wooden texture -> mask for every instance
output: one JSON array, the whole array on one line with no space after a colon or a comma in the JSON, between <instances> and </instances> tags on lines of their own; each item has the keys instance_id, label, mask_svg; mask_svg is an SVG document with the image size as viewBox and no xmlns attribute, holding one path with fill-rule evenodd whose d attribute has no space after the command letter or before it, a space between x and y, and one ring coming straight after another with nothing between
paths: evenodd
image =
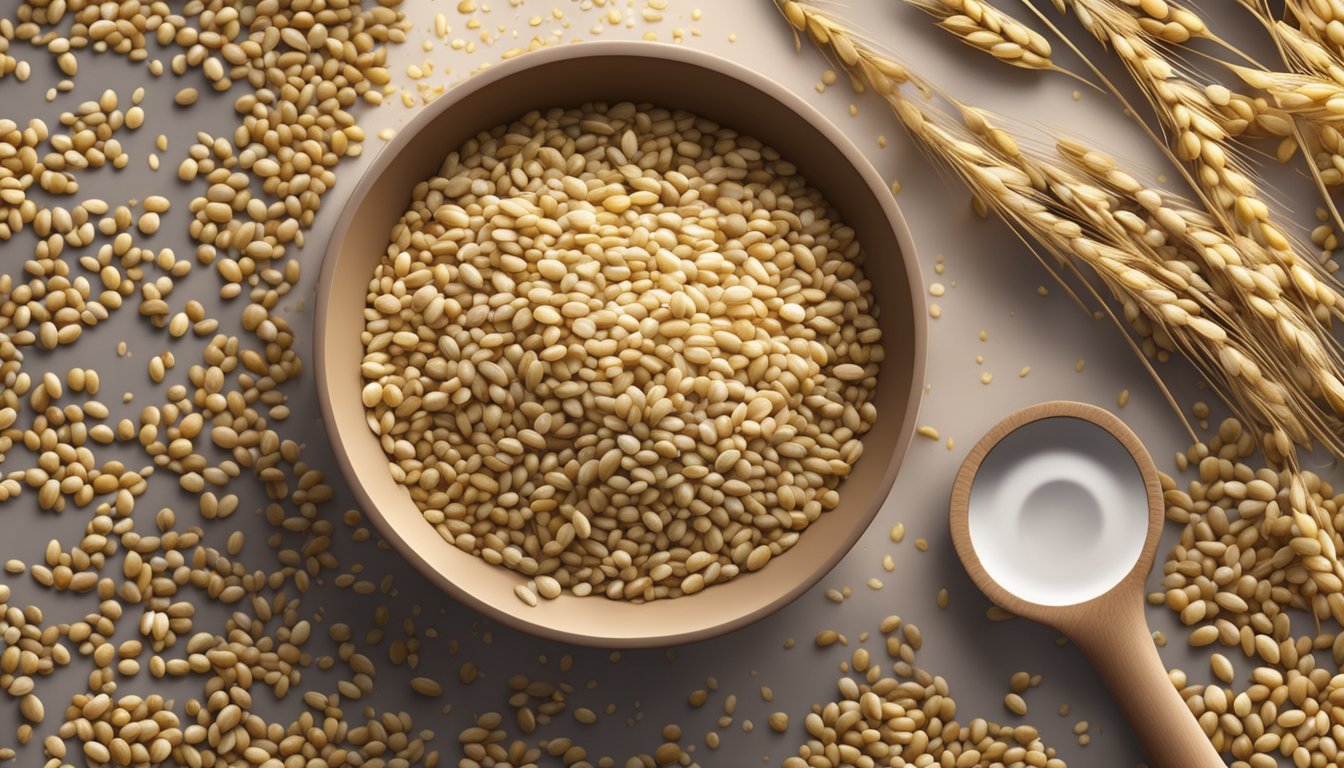
<instances>
[{"instance_id":1,"label":"wooden texture","mask_svg":"<svg viewBox=\"0 0 1344 768\"><path fill-rule=\"evenodd\" d=\"M1008 611L1058 629L1084 651L1121 706L1155 768L1222 768L1225 764L1170 681L1152 640L1143 610L1143 583L1154 562L1164 519L1164 505L1157 469L1138 437L1114 414L1093 405L1067 401L1049 401L1018 411L995 426L970 450L953 484L949 518L952 541L972 580L991 600ZM969 502L974 479L987 454L1006 436L1029 423L1051 418L1074 418L1093 423L1107 431L1124 446L1137 465L1145 483L1148 503L1148 529L1144 547L1134 566L1120 582L1100 596L1084 602L1065 606L1045 606L1026 601L1007 591L988 574L975 551L969 531Z\"/></svg>"}]
</instances>

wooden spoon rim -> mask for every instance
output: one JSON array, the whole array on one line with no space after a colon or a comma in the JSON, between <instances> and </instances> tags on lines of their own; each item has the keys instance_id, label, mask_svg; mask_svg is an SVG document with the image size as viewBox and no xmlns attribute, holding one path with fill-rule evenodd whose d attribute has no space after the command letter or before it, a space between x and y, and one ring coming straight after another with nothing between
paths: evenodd
<instances>
[{"instance_id":1,"label":"wooden spoon rim","mask_svg":"<svg viewBox=\"0 0 1344 768\"><path fill-rule=\"evenodd\" d=\"M1136 434L1121 420L1108 410L1086 403L1060 400L1040 403L1015 412L990 429L971 449L959 469L952 488L949 517L952 542L971 579L993 602L1011 613L1067 631L1091 614L1106 610L1115 600L1132 600L1136 594L1141 597L1143 583L1154 562L1164 520L1164 501L1158 470L1150 455ZM1143 547L1134 565L1124 578L1104 593L1088 600L1070 605L1048 606L1023 599L1004 588L986 571L972 544L969 528L969 502L974 479L986 457L1001 440L1026 425L1046 419L1062 417L1079 419L1100 426L1121 443L1134 461L1144 481L1148 502L1149 524Z\"/></svg>"}]
</instances>

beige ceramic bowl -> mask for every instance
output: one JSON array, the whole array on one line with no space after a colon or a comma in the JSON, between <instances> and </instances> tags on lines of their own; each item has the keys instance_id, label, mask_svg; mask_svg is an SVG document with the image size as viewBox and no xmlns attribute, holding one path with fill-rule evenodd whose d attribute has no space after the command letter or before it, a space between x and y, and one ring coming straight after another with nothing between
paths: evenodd
<instances>
[{"instance_id":1,"label":"beige ceramic bowl","mask_svg":"<svg viewBox=\"0 0 1344 768\"><path fill-rule=\"evenodd\" d=\"M613 647L666 645L706 638L747 624L789 603L829 571L862 535L886 497L912 434L925 365L925 324L919 274L907 228L885 184L853 144L811 106L770 79L721 58L675 46L636 42L597 42L540 50L490 69L451 90L417 115L379 154L343 209L324 260L317 307L316 363L323 414L337 460L362 505L389 542L433 582L477 610L517 628L558 640ZM379 443L367 426L360 396L361 335L367 283L386 247L391 228L409 203L412 186L435 173L444 157L473 135L538 109L624 99L687 110L756 137L779 150L825 196L856 231L865 253L864 269L873 282L887 354L879 379L878 422L864 439L865 450L852 475L840 486L841 504L811 526L792 549L762 569L687 597L641 604L569 595L528 608L513 593L525 577L455 549L426 522L406 491L393 481Z\"/></svg>"}]
</instances>

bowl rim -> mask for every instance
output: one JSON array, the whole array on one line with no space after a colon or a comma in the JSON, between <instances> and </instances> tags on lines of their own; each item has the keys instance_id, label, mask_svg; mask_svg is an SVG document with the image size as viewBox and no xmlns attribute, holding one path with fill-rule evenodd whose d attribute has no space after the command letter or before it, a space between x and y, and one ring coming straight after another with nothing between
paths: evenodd
<instances>
[{"instance_id":1,"label":"bowl rim","mask_svg":"<svg viewBox=\"0 0 1344 768\"><path fill-rule=\"evenodd\" d=\"M361 508L397 553L436 586L473 610L504 625L544 639L590 647L626 648L665 647L718 637L761 620L788 605L826 576L854 547L876 519L887 499L910 445L922 400L927 364L928 327L921 270L908 223L879 173L854 142L818 109L777 80L720 55L668 43L625 40L610 40L544 48L494 65L453 86L433 102L421 109L375 154L340 209L321 259L314 315L314 362L322 423L343 478ZM911 383L901 424L906 433L898 437L862 521L842 537L840 543L802 579L778 597L720 623L675 633L634 637L613 637L573 633L503 611L464 587L427 561L396 527L388 522L363 484L339 433L329 391L326 355L326 318L336 275L336 257L353 223L352 216L391 163L425 128L466 97L523 71L564 60L618 56L667 60L715 71L758 91L784 106L824 136L864 180L895 235L909 288L913 358L910 362Z\"/></svg>"}]
</instances>

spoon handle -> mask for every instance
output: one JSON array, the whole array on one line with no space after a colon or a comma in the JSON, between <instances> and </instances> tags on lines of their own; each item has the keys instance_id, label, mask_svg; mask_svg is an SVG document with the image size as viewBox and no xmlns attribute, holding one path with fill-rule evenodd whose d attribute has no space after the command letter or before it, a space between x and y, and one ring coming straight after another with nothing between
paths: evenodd
<instances>
[{"instance_id":1,"label":"spoon handle","mask_svg":"<svg viewBox=\"0 0 1344 768\"><path fill-rule=\"evenodd\" d=\"M1114 610L1095 617L1084 626L1075 626L1069 634L1089 658L1123 710L1154 768L1225 768L1226 764L1212 744L1170 680L1151 637L1140 600L1130 599L1111 603Z\"/></svg>"}]
</instances>

